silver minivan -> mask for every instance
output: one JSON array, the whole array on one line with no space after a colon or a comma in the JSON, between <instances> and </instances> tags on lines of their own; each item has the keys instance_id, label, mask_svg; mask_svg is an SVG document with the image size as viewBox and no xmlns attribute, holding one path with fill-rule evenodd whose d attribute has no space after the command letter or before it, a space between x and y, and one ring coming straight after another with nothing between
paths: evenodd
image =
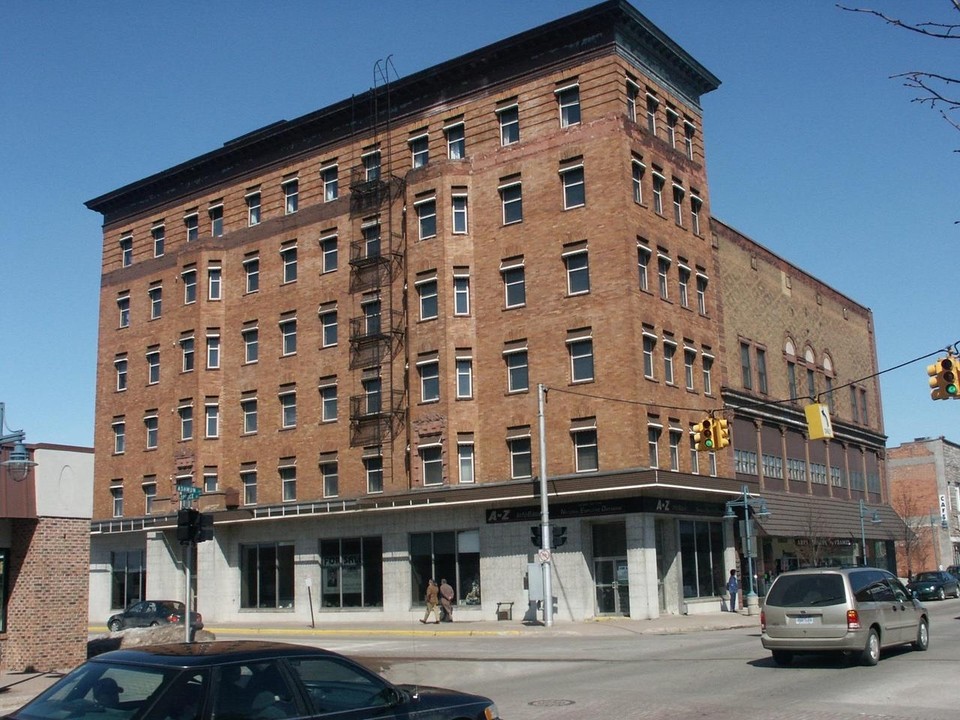
<instances>
[{"instance_id":1,"label":"silver minivan","mask_svg":"<svg viewBox=\"0 0 960 720\"><path fill-rule=\"evenodd\" d=\"M766 596L761 613L761 639L763 647L772 651L774 661L779 665L789 665L795 654L839 651L858 658L864 665L877 665L882 648L910 644L922 651L929 647L929 616L926 608L910 594L900 581L888 571L865 567L849 568L811 568L784 573L777 577Z\"/></svg>"}]
</instances>

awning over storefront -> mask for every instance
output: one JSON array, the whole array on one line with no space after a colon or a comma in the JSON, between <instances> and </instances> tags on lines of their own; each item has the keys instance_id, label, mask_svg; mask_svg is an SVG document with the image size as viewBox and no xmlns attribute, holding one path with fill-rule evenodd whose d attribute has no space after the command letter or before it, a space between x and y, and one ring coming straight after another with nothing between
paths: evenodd
<instances>
[{"instance_id":1,"label":"awning over storefront","mask_svg":"<svg viewBox=\"0 0 960 720\"><path fill-rule=\"evenodd\" d=\"M764 519L756 519L763 533L770 536L801 538L850 538L859 539L861 535L861 523L859 503L855 501L815 497L788 493L762 492L757 495L766 501L770 516ZM896 540L904 538L907 529L905 523L889 505L870 505L864 505L863 533L868 539ZM879 513L880 523L872 523L874 512Z\"/></svg>"}]
</instances>

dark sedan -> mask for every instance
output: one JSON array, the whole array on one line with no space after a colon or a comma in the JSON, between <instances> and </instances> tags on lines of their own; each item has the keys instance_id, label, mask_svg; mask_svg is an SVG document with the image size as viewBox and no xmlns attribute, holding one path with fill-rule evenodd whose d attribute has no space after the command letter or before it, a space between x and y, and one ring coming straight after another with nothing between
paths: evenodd
<instances>
[{"instance_id":1,"label":"dark sedan","mask_svg":"<svg viewBox=\"0 0 960 720\"><path fill-rule=\"evenodd\" d=\"M393 684L363 666L339 654L313 647L260 641L225 641L204 643L177 643L108 652L88 660L9 717L14 720L203 720L281 720L299 718L442 720L499 720L497 708L491 700L481 696L436 688Z\"/></svg>"},{"instance_id":2,"label":"dark sedan","mask_svg":"<svg viewBox=\"0 0 960 720\"><path fill-rule=\"evenodd\" d=\"M956 576L944 571L929 571L918 573L907 585L907 589L921 599L934 599L943 600L946 596L960 597L960 581Z\"/></svg>"},{"instance_id":3,"label":"dark sedan","mask_svg":"<svg viewBox=\"0 0 960 720\"><path fill-rule=\"evenodd\" d=\"M149 627L167 624L183 624L185 615L185 606L182 602L167 600L144 600L132 604L123 612L110 616L107 622L108 629L112 632L130 628ZM202 616L198 613L191 612L191 625L194 630L199 630L203 628Z\"/></svg>"}]
</instances>

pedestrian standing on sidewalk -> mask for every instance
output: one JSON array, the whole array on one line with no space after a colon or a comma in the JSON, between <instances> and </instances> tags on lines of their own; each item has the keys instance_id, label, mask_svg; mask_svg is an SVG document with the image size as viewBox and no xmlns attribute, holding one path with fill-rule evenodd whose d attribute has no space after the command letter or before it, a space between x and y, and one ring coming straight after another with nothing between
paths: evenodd
<instances>
[{"instance_id":1,"label":"pedestrian standing on sidewalk","mask_svg":"<svg viewBox=\"0 0 960 720\"><path fill-rule=\"evenodd\" d=\"M730 612L737 612L737 601L739 589L739 582L737 576L737 572L735 569L731 569L729 578L726 585L726 589L728 590L730 597Z\"/></svg>"},{"instance_id":2,"label":"pedestrian standing on sidewalk","mask_svg":"<svg viewBox=\"0 0 960 720\"><path fill-rule=\"evenodd\" d=\"M426 624L431 613L435 616L434 624L438 624L440 620L438 607L439 597L439 590L437 585L433 578L429 578L425 596L426 609L424 617L419 622Z\"/></svg>"},{"instance_id":3,"label":"pedestrian standing on sidewalk","mask_svg":"<svg viewBox=\"0 0 960 720\"><path fill-rule=\"evenodd\" d=\"M453 602L455 595L453 588L448 583L446 579L441 579L439 590L440 594L440 601L443 611L441 618L444 622L453 622Z\"/></svg>"}]
</instances>

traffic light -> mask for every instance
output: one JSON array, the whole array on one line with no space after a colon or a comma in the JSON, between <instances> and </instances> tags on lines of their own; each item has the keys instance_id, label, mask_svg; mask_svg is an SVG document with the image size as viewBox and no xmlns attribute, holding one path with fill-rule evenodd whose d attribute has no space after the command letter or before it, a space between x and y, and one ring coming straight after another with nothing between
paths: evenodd
<instances>
[{"instance_id":1,"label":"traffic light","mask_svg":"<svg viewBox=\"0 0 960 720\"><path fill-rule=\"evenodd\" d=\"M695 450L700 451L711 451L716 449L716 439L715 435L716 429L714 418L707 417L700 423L694 425L693 427Z\"/></svg>"},{"instance_id":2,"label":"traffic light","mask_svg":"<svg viewBox=\"0 0 960 720\"><path fill-rule=\"evenodd\" d=\"M728 420L724 419L715 420L715 433L716 449L722 449L730 445L729 426Z\"/></svg>"},{"instance_id":3,"label":"traffic light","mask_svg":"<svg viewBox=\"0 0 960 720\"><path fill-rule=\"evenodd\" d=\"M956 357L949 355L947 357L938 359L936 363L928 366L927 371L930 377L929 384L931 388L931 398L935 400L946 399L954 399L960 397L960 386L958 386L958 361Z\"/></svg>"},{"instance_id":4,"label":"traffic light","mask_svg":"<svg viewBox=\"0 0 960 720\"><path fill-rule=\"evenodd\" d=\"M535 547L541 547L542 541L542 531L540 526L530 526L530 539L532 543Z\"/></svg>"},{"instance_id":5,"label":"traffic light","mask_svg":"<svg viewBox=\"0 0 960 720\"><path fill-rule=\"evenodd\" d=\"M566 533L568 529L564 526L551 526L552 538L552 547L558 548L565 544L567 540Z\"/></svg>"},{"instance_id":6,"label":"traffic light","mask_svg":"<svg viewBox=\"0 0 960 720\"><path fill-rule=\"evenodd\" d=\"M196 542L202 542L213 539L214 535L213 523L213 515L209 514L200 514L199 523L197 530Z\"/></svg>"},{"instance_id":7,"label":"traffic light","mask_svg":"<svg viewBox=\"0 0 960 720\"><path fill-rule=\"evenodd\" d=\"M179 509L177 515L177 531L176 536L179 543L186 544L195 541L198 531L200 520L200 512L191 508L189 509Z\"/></svg>"}]
</instances>

